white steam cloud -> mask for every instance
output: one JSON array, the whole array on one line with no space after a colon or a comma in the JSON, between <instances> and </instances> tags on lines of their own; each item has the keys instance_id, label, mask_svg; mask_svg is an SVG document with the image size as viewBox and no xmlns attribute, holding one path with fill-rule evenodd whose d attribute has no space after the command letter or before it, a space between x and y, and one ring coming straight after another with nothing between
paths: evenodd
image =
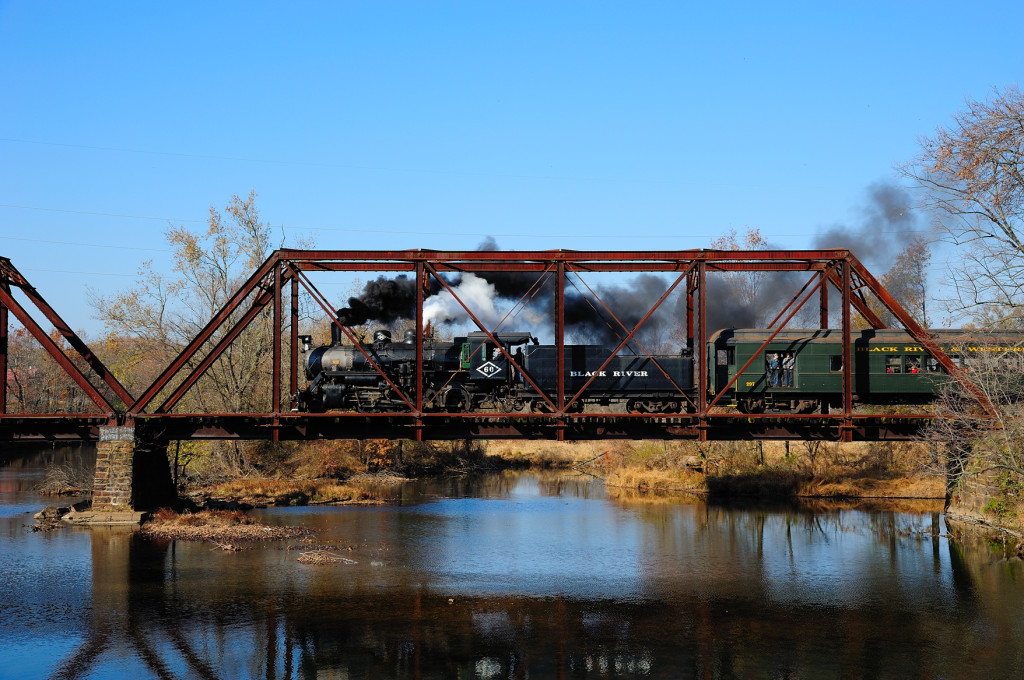
<instances>
[{"instance_id":1,"label":"white steam cloud","mask_svg":"<svg viewBox=\"0 0 1024 680\"><path fill-rule=\"evenodd\" d=\"M485 326L493 328L501 321L502 315L495 306L496 293L494 285L475 275L467 273L462 276L458 285L453 287L454 292ZM443 290L424 301L423 309L424 321L434 323L453 322L458 323L469 322L470 318L463 307L448 290Z\"/></svg>"}]
</instances>

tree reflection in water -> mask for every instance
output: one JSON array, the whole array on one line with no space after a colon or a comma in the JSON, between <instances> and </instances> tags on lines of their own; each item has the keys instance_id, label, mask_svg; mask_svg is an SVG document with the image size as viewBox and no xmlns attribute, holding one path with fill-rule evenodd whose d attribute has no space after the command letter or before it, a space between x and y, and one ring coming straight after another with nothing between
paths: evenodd
<instances>
[{"instance_id":1,"label":"tree reflection in water","mask_svg":"<svg viewBox=\"0 0 1024 680\"><path fill-rule=\"evenodd\" d=\"M419 485L403 494L404 507L267 511L263 517L326 527L318 541L348 542L357 565L309 566L296 563L296 552L267 546L240 553L213 551L206 545L151 541L132 534L92 533L93 597L92 626L78 650L60 663L54 678L146 677L252 678L337 677L481 678L572 677L1007 677L1024 670L1024 618L1019 607L1024 582L1020 562L994 565L985 550L964 551L930 532L939 518L933 514L897 514L879 509L776 507L737 508L704 504L619 504L604 499L600 486L585 480L495 475L477 483L466 478ZM469 555L475 543L504 558L543 544L543 559L569 561L554 578L533 560L510 565L514 575ZM606 579L592 565L615 564L629 584ZM587 551L595 547L624 553L617 563ZM573 527L590 536L564 547L540 534L570 542ZM511 544L504 553L484 530Z\"/></svg>"}]
</instances>

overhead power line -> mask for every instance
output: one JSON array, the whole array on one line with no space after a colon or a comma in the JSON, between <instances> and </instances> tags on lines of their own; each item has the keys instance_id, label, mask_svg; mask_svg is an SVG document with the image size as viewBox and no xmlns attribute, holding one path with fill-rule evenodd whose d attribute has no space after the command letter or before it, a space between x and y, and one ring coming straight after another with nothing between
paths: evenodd
<instances>
[{"instance_id":1,"label":"overhead power line","mask_svg":"<svg viewBox=\"0 0 1024 680\"><path fill-rule=\"evenodd\" d=\"M492 231L481 232L425 231L421 229L381 229L357 227L332 227L291 225L269 225L273 228L301 231L361 233L375 234L472 237L567 239L630 240L707 240L717 238L722 234L642 234L627 230L628 233L604 235L598 234L504 233ZM0 204L0 208L7 208L59 213L158 221L170 223L206 223L206 219L190 219L134 215L130 214L30 206L11 204ZM785 237L806 237L818 235L820 231L779 234L771 234L770 238ZM874 233L885 234L911 234L918 230L880 230Z\"/></svg>"}]
</instances>

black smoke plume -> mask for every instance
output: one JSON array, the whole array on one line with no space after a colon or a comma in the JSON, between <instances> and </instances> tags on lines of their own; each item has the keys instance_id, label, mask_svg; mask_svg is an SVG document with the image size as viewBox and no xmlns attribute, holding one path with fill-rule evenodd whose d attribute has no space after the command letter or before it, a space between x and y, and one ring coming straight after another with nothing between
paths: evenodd
<instances>
[{"instance_id":1,"label":"black smoke plume","mask_svg":"<svg viewBox=\"0 0 1024 680\"><path fill-rule=\"evenodd\" d=\"M416 281L401 275L391 280L382 276L366 283L362 292L358 297L349 297L348 306L338 310L339 321L346 326L359 325L371 320L387 323L400 319L413 318L416 302Z\"/></svg>"},{"instance_id":2,"label":"black smoke plume","mask_svg":"<svg viewBox=\"0 0 1024 680\"><path fill-rule=\"evenodd\" d=\"M666 291L671 282L662 277L651 274L641 274L629 280L628 284L597 286L594 291L595 297L575 289L565 290L565 323L567 332L579 341L613 346L619 343L649 311L657 301ZM669 333L679 325L678 308L682 307L685 324L685 285L681 283L672 294L645 322L635 337L650 351L667 342ZM672 297L682 301L673 305Z\"/></svg>"},{"instance_id":3,"label":"black smoke plume","mask_svg":"<svg viewBox=\"0 0 1024 680\"><path fill-rule=\"evenodd\" d=\"M879 182L868 187L868 200L861 210L862 217L858 223L834 225L816 236L812 243L813 249L834 249L839 248L849 250L874 273L879 274L891 267L897 257L921 231L920 220L911 207L912 199L906 190L894 184Z\"/></svg>"},{"instance_id":4,"label":"black smoke plume","mask_svg":"<svg viewBox=\"0 0 1024 680\"><path fill-rule=\"evenodd\" d=\"M478 276L494 286L496 295L501 298L506 298L517 300L530 291L537 282L540 275L534 272L478 272ZM476 247L478 252L495 252L501 251L493 237L488 237Z\"/></svg>"}]
</instances>

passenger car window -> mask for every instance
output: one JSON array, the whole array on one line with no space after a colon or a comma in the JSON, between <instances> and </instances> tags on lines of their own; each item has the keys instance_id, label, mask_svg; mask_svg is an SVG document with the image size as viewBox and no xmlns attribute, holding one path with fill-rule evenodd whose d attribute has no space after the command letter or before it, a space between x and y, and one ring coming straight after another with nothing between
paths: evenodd
<instances>
[{"instance_id":1,"label":"passenger car window","mask_svg":"<svg viewBox=\"0 0 1024 680\"><path fill-rule=\"evenodd\" d=\"M890 355L886 357L886 373L893 374L901 373L902 367L902 357L899 355Z\"/></svg>"}]
</instances>

